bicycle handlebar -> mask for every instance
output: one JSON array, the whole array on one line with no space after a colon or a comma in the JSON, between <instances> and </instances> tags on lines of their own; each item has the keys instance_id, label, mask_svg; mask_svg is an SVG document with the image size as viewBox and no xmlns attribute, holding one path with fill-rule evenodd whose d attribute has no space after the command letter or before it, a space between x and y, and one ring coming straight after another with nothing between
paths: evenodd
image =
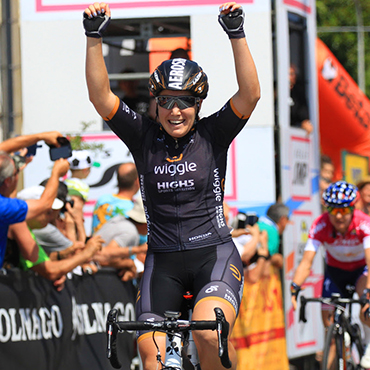
<instances>
[{"instance_id":1,"label":"bicycle handlebar","mask_svg":"<svg viewBox=\"0 0 370 370\"><path fill-rule=\"evenodd\" d=\"M299 315L299 321L306 323L307 321L305 313L305 308L307 303L310 302L319 302L329 304L338 307L342 304L351 304L355 303L363 305L366 303L363 298L358 299L348 298L343 298L338 295L334 294L333 293L332 297L326 297L328 298L323 297L315 298L306 298L305 296L301 296L300 299L301 303Z\"/></svg>"},{"instance_id":2,"label":"bicycle handlebar","mask_svg":"<svg viewBox=\"0 0 370 370\"><path fill-rule=\"evenodd\" d=\"M150 330L175 333L176 332L183 332L193 330L217 330L218 340L218 353L222 365L226 368L230 368L232 364L229 358L228 351L228 341L229 325L225 318L223 311L219 307L214 308L216 320L212 321L196 321L182 320L170 318L160 321L136 321L118 322L117 317L118 313L116 309L113 309L109 311L106 324L107 330L107 349L106 354L112 366L117 369L121 368L121 364L118 357L116 341L118 332L129 330Z\"/></svg>"}]
</instances>

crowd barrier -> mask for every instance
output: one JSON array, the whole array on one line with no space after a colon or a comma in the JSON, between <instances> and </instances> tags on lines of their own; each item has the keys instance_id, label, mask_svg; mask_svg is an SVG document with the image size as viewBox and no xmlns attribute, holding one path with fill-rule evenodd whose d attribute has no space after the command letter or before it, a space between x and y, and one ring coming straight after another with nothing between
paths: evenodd
<instances>
[{"instance_id":1,"label":"crowd barrier","mask_svg":"<svg viewBox=\"0 0 370 370\"><path fill-rule=\"evenodd\" d=\"M99 370L112 369L106 357L106 318L108 311L112 308L117 308L119 315L119 320L135 320L134 310L136 291L131 282L124 283L112 272L100 271L94 275L77 275L73 274L67 279L64 290L57 292L50 281L35 275L32 271L26 272L16 269L0 270L0 369L45 370ZM134 350L134 333L125 333L118 336L118 350L123 369L129 369Z\"/></svg>"}]
</instances>

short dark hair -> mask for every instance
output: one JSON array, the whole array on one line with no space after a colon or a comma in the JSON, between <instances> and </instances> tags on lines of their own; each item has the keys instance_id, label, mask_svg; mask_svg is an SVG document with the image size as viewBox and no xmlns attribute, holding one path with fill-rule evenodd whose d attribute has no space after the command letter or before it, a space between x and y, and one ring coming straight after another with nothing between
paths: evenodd
<instances>
[{"instance_id":1,"label":"short dark hair","mask_svg":"<svg viewBox=\"0 0 370 370\"><path fill-rule=\"evenodd\" d=\"M181 58L185 59L190 60L189 54L188 51L183 48L178 48L174 50L173 50L171 54L170 59Z\"/></svg>"},{"instance_id":2,"label":"short dark hair","mask_svg":"<svg viewBox=\"0 0 370 370\"><path fill-rule=\"evenodd\" d=\"M138 177L138 173L136 167L137 166L132 166L132 168L127 171L120 171L120 168L126 164L121 164L117 169L117 176L118 188L121 190L126 190L131 189L134 185Z\"/></svg>"},{"instance_id":3,"label":"short dark hair","mask_svg":"<svg viewBox=\"0 0 370 370\"><path fill-rule=\"evenodd\" d=\"M285 217L289 218L289 209L285 204L278 202L269 207L267 211L267 216L276 223L278 223L281 218L281 217L285 216Z\"/></svg>"},{"instance_id":4,"label":"short dark hair","mask_svg":"<svg viewBox=\"0 0 370 370\"><path fill-rule=\"evenodd\" d=\"M333 163L331 159L328 155L323 155L325 154L321 155L321 168L322 168L324 164L329 164L333 165Z\"/></svg>"},{"instance_id":5,"label":"short dark hair","mask_svg":"<svg viewBox=\"0 0 370 370\"><path fill-rule=\"evenodd\" d=\"M56 198L60 199L64 203L65 203L67 198L68 192L68 188L66 184L64 182L60 181L59 181L57 194ZM39 184L40 185L45 187L49 179L46 179Z\"/></svg>"}]
</instances>

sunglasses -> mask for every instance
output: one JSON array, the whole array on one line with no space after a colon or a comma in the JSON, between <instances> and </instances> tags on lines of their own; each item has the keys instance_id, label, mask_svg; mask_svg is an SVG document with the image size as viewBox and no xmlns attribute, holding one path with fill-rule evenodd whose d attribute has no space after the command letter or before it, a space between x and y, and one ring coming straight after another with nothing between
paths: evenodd
<instances>
[{"instance_id":1,"label":"sunglasses","mask_svg":"<svg viewBox=\"0 0 370 370\"><path fill-rule=\"evenodd\" d=\"M354 208L355 207L334 208L336 207L327 207L328 213L335 216L338 214L341 214L342 216L353 213Z\"/></svg>"},{"instance_id":2,"label":"sunglasses","mask_svg":"<svg viewBox=\"0 0 370 370\"><path fill-rule=\"evenodd\" d=\"M169 110L173 108L175 104L175 102L180 110L185 109L192 107L201 100L199 99L201 98L190 96L166 96L162 95L155 98L156 102L159 106Z\"/></svg>"}]
</instances>

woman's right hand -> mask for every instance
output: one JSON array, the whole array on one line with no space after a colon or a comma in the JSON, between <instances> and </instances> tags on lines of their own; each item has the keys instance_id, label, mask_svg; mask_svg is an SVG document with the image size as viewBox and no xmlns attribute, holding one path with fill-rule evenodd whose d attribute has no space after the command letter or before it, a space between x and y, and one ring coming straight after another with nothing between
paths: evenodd
<instances>
[{"instance_id":1,"label":"woman's right hand","mask_svg":"<svg viewBox=\"0 0 370 370\"><path fill-rule=\"evenodd\" d=\"M109 4L103 2L101 3L95 2L97 3L92 4L87 8L84 11L84 12L90 19L94 17L97 17L98 15L105 14L109 17L111 16L111 12L109 6Z\"/></svg>"},{"instance_id":2,"label":"woman's right hand","mask_svg":"<svg viewBox=\"0 0 370 370\"><path fill-rule=\"evenodd\" d=\"M85 30L85 34L87 37L99 39L102 38L103 34L105 30L108 26L110 22L111 12L108 4L104 3L94 3L84 10L83 17L83 25Z\"/></svg>"}]
</instances>

